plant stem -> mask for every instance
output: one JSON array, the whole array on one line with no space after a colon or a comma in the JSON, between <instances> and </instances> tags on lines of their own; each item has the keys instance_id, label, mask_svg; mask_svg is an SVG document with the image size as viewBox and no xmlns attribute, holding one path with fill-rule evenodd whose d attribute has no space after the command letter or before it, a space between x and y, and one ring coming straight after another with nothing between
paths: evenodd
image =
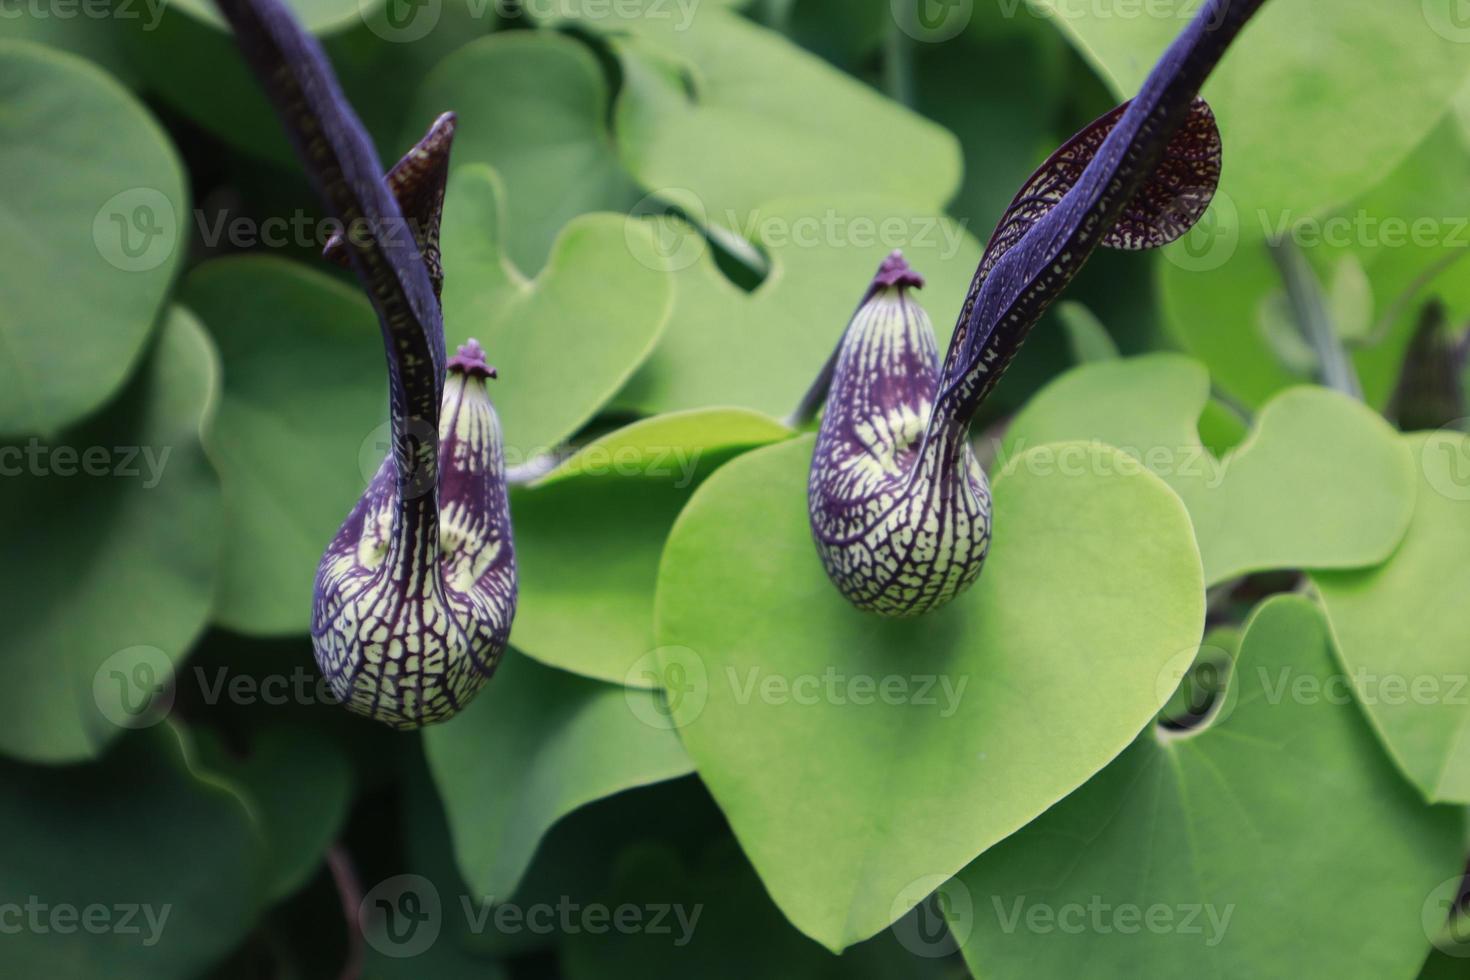
<instances>
[{"instance_id":1,"label":"plant stem","mask_svg":"<svg viewBox=\"0 0 1470 980\"><path fill-rule=\"evenodd\" d=\"M913 60L912 39L899 27L895 17L888 28L884 43L884 88L889 96L904 106L913 107L914 101Z\"/></svg>"},{"instance_id":2,"label":"plant stem","mask_svg":"<svg viewBox=\"0 0 1470 980\"><path fill-rule=\"evenodd\" d=\"M1271 241L1268 246L1281 274L1298 327L1319 358L1323 384L1360 401L1364 398L1355 369L1333 324L1320 283L1298 247L1288 239Z\"/></svg>"},{"instance_id":3,"label":"plant stem","mask_svg":"<svg viewBox=\"0 0 1470 980\"><path fill-rule=\"evenodd\" d=\"M353 864L344 847L339 843L335 843L327 850L326 861L341 899L347 934L347 955L340 976L340 980L359 980L363 971L364 949L363 936L358 922L359 908L363 900L363 893Z\"/></svg>"},{"instance_id":4,"label":"plant stem","mask_svg":"<svg viewBox=\"0 0 1470 980\"><path fill-rule=\"evenodd\" d=\"M829 358L791 416L785 420L785 424L792 429L800 431L810 425L820 413L829 393L841 348L840 343Z\"/></svg>"}]
</instances>

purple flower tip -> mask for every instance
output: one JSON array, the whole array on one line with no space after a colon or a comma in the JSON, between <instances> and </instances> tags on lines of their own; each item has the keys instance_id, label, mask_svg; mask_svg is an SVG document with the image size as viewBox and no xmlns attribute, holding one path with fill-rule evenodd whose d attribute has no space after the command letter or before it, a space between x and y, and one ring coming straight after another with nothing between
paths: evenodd
<instances>
[{"instance_id":1,"label":"purple flower tip","mask_svg":"<svg viewBox=\"0 0 1470 980\"><path fill-rule=\"evenodd\" d=\"M873 281L872 287L873 291L885 288L902 287L922 288L925 284L925 279L907 263L901 251L895 250L884 260Z\"/></svg>"},{"instance_id":2,"label":"purple flower tip","mask_svg":"<svg viewBox=\"0 0 1470 980\"><path fill-rule=\"evenodd\" d=\"M447 366L448 371L462 374L468 377L491 378L498 378L496 369L487 363L485 352L477 340L471 338L467 343L459 347L457 353L449 362Z\"/></svg>"},{"instance_id":3,"label":"purple flower tip","mask_svg":"<svg viewBox=\"0 0 1470 980\"><path fill-rule=\"evenodd\" d=\"M431 125L427 139L434 141L440 141L453 137L457 128L457 114L452 111L447 111L440 114Z\"/></svg>"}]
</instances>

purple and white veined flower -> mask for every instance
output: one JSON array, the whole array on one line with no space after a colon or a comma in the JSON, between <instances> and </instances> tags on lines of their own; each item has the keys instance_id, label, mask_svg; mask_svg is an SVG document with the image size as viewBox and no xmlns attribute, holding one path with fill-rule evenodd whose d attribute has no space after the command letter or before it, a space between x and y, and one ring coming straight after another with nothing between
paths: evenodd
<instances>
[{"instance_id":1,"label":"purple and white veined flower","mask_svg":"<svg viewBox=\"0 0 1470 980\"><path fill-rule=\"evenodd\" d=\"M971 583L979 573L990 543L991 499L986 475L970 450L964 426L925 442L942 370L934 330L927 313L912 295L924 282L896 252L884 262L844 336L837 354L810 475L809 511L814 537L829 577L856 606L888 616L914 616L941 605Z\"/></svg>"},{"instance_id":2,"label":"purple and white veined flower","mask_svg":"<svg viewBox=\"0 0 1470 980\"><path fill-rule=\"evenodd\" d=\"M486 389L495 372L474 340L447 359L439 294L442 278L437 241L455 119L446 113L386 177L361 123L347 103L318 43L303 31L279 0L217 0L248 62L273 104L315 188L344 230L328 244L326 255L353 268L377 313L387 354L392 450L322 557L314 589L312 637L317 659L334 692L351 710L407 730L450 718L470 701L490 677L506 647L517 602L517 580L500 425Z\"/></svg>"},{"instance_id":3,"label":"purple and white veined flower","mask_svg":"<svg viewBox=\"0 0 1470 980\"><path fill-rule=\"evenodd\" d=\"M997 225L967 294L947 355L940 361L931 323L913 294L923 283L897 253L884 262L828 365L796 414L808 419L827 398L809 478L809 513L814 540L828 575L844 596L861 609L892 617L914 617L946 605L978 579L990 546L992 510L988 481L968 442L968 426L1033 327L1098 246L1132 250L1160 247L1181 237L1204 215L1218 186L1222 161L1220 136L1211 108L1197 95L1204 82L1264 0L1208 0L1150 73L1137 97L1098 119L1060 148L1025 184Z\"/></svg>"}]
</instances>

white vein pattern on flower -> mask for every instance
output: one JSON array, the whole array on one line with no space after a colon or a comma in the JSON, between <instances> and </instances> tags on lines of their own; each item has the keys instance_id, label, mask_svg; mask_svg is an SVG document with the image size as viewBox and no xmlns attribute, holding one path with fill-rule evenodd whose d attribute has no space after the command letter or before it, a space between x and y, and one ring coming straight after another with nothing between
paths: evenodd
<instances>
[{"instance_id":1,"label":"white vein pattern on flower","mask_svg":"<svg viewBox=\"0 0 1470 980\"><path fill-rule=\"evenodd\" d=\"M319 43L305 32L280 0L217 0L247 62L265 90L318 193L345 230L325 251L354 270L378 316L387 359L392 451L328 547L318 568L314 594L312 637L319 665L338 696L353 710L398 728L415 728L453 716L483 687L506 647L516 606L517 582L500 427L485 385L496 374L473 339L446 363L438 240L455 118L446 112L386 177L368 136L340 89Z\"/></svg>"},{"instance_id":2,"label":"white vein pattern on flower","mask_svg":"<svg viewBox=\"0 0 1470 980\"><path fill-rule=\"evenodd\" d=\"M887 616L917 616L946 603L979 576L990 543L991 499L987 478L965 439L923 441L940 380L941 363L932 322L909 292L923 283L896 252L885 262L841 342L809 481L809 513L818 551L829 576L855 606Z\"/></svg>"},{"instance_id":3,"label":"white vein pattern on flower","mask_svg":"<svg viewBox=\"0 0 1470 980\"><path fill-rule=\"evenodd\" d=\"M1160 247L1180 238L1204 216L1219 183L1222 164L1221 139L1213 112L1197 93L1225 52L1266 0L1208 0L1159 61L1135 99L1095 120L1053 154L1022 187L991 237L967 295L945 359L937 368L931 327L905 291L923 284L896 252L885 262L832 358L796 412L797 423L807 421L825 396L827 407L813 457L808 491L810 523L825 569L841 593L858 608L893 617L919 616L947 603L977 581L992 538L990 495L968 444L969 424L1037 322L1098 246L1130 250Z\"/></svg>"},{"instance_id":4,"label":"white vein pattern on flower","mask_svg":"<svg viewBox=\"0 0 1470 980\"><path fill-rule=\"evenodd\" d=\"M516 604L516 567L506 498L503 444L498 420L487 392L483 353L472 341L450 362L439 431L437 515L434 494L423 494L404 515L396 492L397 470L392 458L387 459L325 553L316 582L312 635L321 667L335 695L359 712L398 727L413 728L452 717L475 695L492 674L506 646Z\"/></svg>"}]
</instances>

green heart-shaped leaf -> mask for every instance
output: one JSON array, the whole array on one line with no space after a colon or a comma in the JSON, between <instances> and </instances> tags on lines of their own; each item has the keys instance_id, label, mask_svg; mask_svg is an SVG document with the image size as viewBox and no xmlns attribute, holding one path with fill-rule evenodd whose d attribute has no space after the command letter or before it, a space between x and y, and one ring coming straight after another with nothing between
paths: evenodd
<instances>
[{"instance_id":1,"label":"green heart-shaped leaf","mask_svg":"<svg viewBox=\"0 0 1470 980\"><path fill-rule=\"evenodd\" d=\"M80 768L32 767L0 759L0 777L7 791L0 797L0 861L7 871L0 882L0 902L15 915L0 947L0 968L8 977L64 976L75 980L115 980L124 977L190 980L207 974L250 930L260 898L260 843L244 803L231 791L191 772L177 732L167 725L123 738L100 761Z\"/></svg>"},{"instance_id":2,"label":"green heart-shaped leaf","mask_svg":"<svg viewBox=\"0 0 1470 980\"><path fill-rule=\"evenodd\" d=\"M371 306L356 290L302 266L270 258L248 257L215 261L200 267L185 280L181 298L203 319L220 350L224 367L223 397L206 441L226 490L227 516L223 566L213 619L239 632L256 635L303 633L309 628L313 577L323 549L375 471L387 449L386 386L381 339Z\"/></svg>"},{"instance_id":3,"label":"green heart-shaped leaf","mask_svg":"<svg viewBox=\"0 0 1470 980\"><path fill-rule=\"evenodd\" d=\"M569 980L678 980L689 977L801 977L807 980L887 980L894 977L937 980L949 974L950 964L939 958L921 958L925 950L907 951L893 935L883 934L836 957L803 936L781 917L735 842L725 835L704 847L693 862L686 863L674 847L661 843L634 845L620 855L602 903L609 908L668 909L639 919L642 928L613 928L606 935L579 930L568 935L563 945L563 963Z\"/></svg>"},{"instance_id":4,"label":"green heart-shaped leaf","mask_svg":"<svg viewBox=\"0 0 1470 980\"><path fill-rule=\"evenodd\" d=\"M957 190L962 165L957 142L946 130L837 71L778 34L722 9L701 9L684 24L673 17L649 16L617 23L628 31L611 36L625 75L616 110L616 134L624 163L647 190L684 208L700 222L752 237L744 231L772 199L821 195L828 201L881 197L927 213L938 213Z\"/></svg>"},{"instance_id":5,"label":"green heart-shaped leaf","mask_svg":"<svg viewBox=\"0 0 1470 980\"><path fill-rule=\"evenodd\" d=\"M252 739L248 753L243 759L236 756L216 737L199 736L199 756L205 767L233 784L250 804L266 845L267 897L272 902L286 898L306 884L344 823L351 800L352 771L346 755L329 739L308 728L273 723Z\"/></svg>"},{"instance_id":6,"label":"green heart-shaped leaf","mask_svg":"<svg viewBox=\"0 0 1470 980\"><path fill-rule=\"evenodd\" d=\"M498 906L512 904L524 913L536 906L554 907L573 899L586 907L605 889L619 856L633 843L651 840L685 842L689 847L728 832L716 807L693 775L626 790L581 807L557 822L542 840L512 896L479 893L465 881L456 862L450 830L422 752L404 775L402 819L406 838L406 869L430 879L441 896L468 896L470 912L446 919L439 944L457 944L480 955L510 958L555 945L581 922L553 916L550 922L537 915L537 929L531 930L524 917L497 917Z\"/></svg>"},{"instance_id":7,"label":"green heart-shaped leaf","mask_svg":"<svg viewBox=\"0 0 1470 980\"><path fill-rule=\"evenodd\" d=\"M219 484L200 446L200 429L208 423L218 386L217 364L209 340L192 317L177 308L169 314L139 372L121 394L88 423L52 438L0 446L1 549L13 559L0 565L0 592L6 596L9 632L0 666L0 752L38 761L63 762L92 758L123 729L149 723L153 709L166 707L170 674L205 626L215 585L222 511Z\"/></svg>"},{"instance_id":8,"label":"green heart-shaped leaf","mask_svg":"<svg viewBox=\"0 0 1470 980\"><path fill-rule=\"evenodd\" d=\"M1411 980L1429 949L1421 912L1435 886L1462 868L1463 813L1422 804L1384 758L1337 671L1320 611L1302 597L1278 597L1262 607L1249 626L1226 700L1209 727L1182 737L1149 733L1104 772L1021 833L982 857L943 890L953 931L962 940L966 960L977 976L1085 976L1097 979L1196 975L1289 980L1307 975L1354 980Z\"/></svg>"},{"instance_id":9,"label":"green heart-shaped leaf","mask_svg":"<svg viewBox=\"0 0 1470 980\"><path fill-rule=\"evenodd\" d=\"M616 476L662 480L673 479L687 486L733 454L781 440L792 434L791 428L759 413L733 408L715 408L666 414L641 420L600 437L583 447L532 485L540 489L574 479Z\"/></svg>"},{"instance_id":10,"label":"green heart-shaped leaf","mask_svg":"<svg viewBox=\"0 0 1470 980\"><path fill-rule=\"evenodd\" d=\"M671 779L688 773L692 766L672 731L661 719L654 694L595 682L541 665L511 651L482 695L452 721L424 733L425 751L449 821L458 864L467 882L481 894L503 902L514 893L542 838L558 820L583 805L631 788Z\"/></svg>"},{"instance_id":11,"label":"green heart-shaped leaf","mask_svg":"<svg viewBox=\"0 0 1470 980\"><path fill-rule=\"evenodd\" d=\"M915 885L946 878L1069 793L1125 748L1171 694L1156 682L1167 662L1199 644L1203 623L1203 582L1186 512L1169 488L1112 448L1096 448L1099 465L1074 475L1038 476L1023 457L995 482L995 538L988 566L976 586L944 611L912 621L887 621L855 611L830 584L811 542L805 488L814 440L805 438L751 452L721 468L694 496L671 535L661 567L657 608L661 679L685 746L778 906L800 930L835 951L870 937L933 891Z\"/></svg>"},{"instance_id":12,"label":"green heart-shaped leaf","mask_svg":"<svg viewBox=\"0 0 1470 980\"><path fill-rule=\"evenodd\" d=\"M655 683L634 668L653 647L653 609L659 562L669 530L698 483L719 464L745 450L788 438L792 431L765 416L741 410L715 409L667 415L640 421L589 444L530 489L517 491L512 497L520 577L520 595L512 640L518 649L548 664L611 682L646 687Z\"/></svg>"},{"instance_id":13,"label":"green heart-shaped leaf","mask_svg":"<svg viewBox=\"0 0 1470 980\"><path fill-rule=\"evenodd\" d=\"M1223 457L1240 445L1249 433L1247 424L1237 410L1217 400L1211 400L1206 406L1200 417L1198 428L1200 437L1207 449L1217 457Z\"/></svg>"},{"instance_id":14,"label":"green heart-shaped leaf","mask_svg":"<svg viewBox=\"0 0 1470 980\"><path fill-rule=\"evenodd\" d=\"M443 227L445 324L451 347L473 336L482 342L502 381L491 393L505 430L508 462L513 465L549 450L590 420L650 354L669 316L673 291L668 277L638 261L635 255L652 247L652 224L609 214L584 215L567 225L555 242L548 264L535 281L527 281L504 255L505 195L495 172L484 166L460 167L450 182Z\"/></svg>"},{"instance_id":15,"label":"green heart-shaped leaf","mask_svg":"<svg viewBox=\"0 0 1470 980\"><path fill-rule=\"evenodd\" d=\"M1262 310L1268 298L1283 288L1281 277L1264 245L1256 244L1239 249L1217 268L1194 270L1163 262L1158 264L1161 304L1168 324L1185 349L1206 364L1224 390L1253 408L1263 404L1276 393L1303 381L1273 348L1261 323ZM1294 320L1288 324L1299 339L1301 333Z\"/></svg>"},{"instance_id":16,"label":"green heart-shaped leaf","mask_svg":"<svg viewBox=\"0 0 1470 980\"><path fill-rule=\"evenodd\" d=\"M1120 355L1116 343L1096 315L1083 304L1073 301L1065 301L1057 305L1057 317L1066 333L1075 360L1081 364L1118 359Z\"/></svg>"},{"instance_id":17,"label":"green heart-shaped leaf","mask_svg":"<svg viewBox=\"0 0 1470 980\"><path fill-rule=\"evenodd\" d=\"M188 207L182 171L167 138L140 103L114 80L81 59L30 43L0 41L0 179L0 222L7 243L0 266L0 408L0 434L54 433L98 408L114 394L134 368L161 309L181 253Z\"/></svg>"},{"instance_id":18,"label":"green heart-shaped leaf","mask_svg":"<svg viewBox=\"0 0 1470 980\"><path fill-rule=\"evenodd\" d=\"M1241 235L1259 240L1275 221L1291 221L1344 202L1371 187L1431 131L1468 74L1451 0L1387 3L1376 0L1274 0L1263 8L1205 87L1204 93L1219 117L1229 162L1221 185L1225 198L1241 208ZM1078 7L1065 0L1036 0L1039 10L1056 23L1122 99L1132 98L1158 56L1202 6L1193 0L1158 0L1143 17L1131 0L1106 0Z\"/></svg>"},{"instance_id":19,"label":"green heart-shaped leaf","mask_svg":"<svg viewBox=\"0 0 1470 980\"><path fill-rule=\"evenodd\" d=\"M80 17L61 18L54 15L56 9L40 5L29 6L12 4L6 10L8 39L33 42L83 57L130 87L135 87L133 73L118 48L116 24L111 21L122 15L116 10L110 10L110 18ZM140 3L131 9L132 17L146 23L154 14L145 5ZM162 4L156 4L152 10L160 10Z\"/></svg>"},{"instance_id":20,"label":"green heart-shaped leaf","mask_svg":"<svg viewBox=\"0 0 1470 980\"><path fill-rule=\"evenodd\" d=\"M1036 396L1006 433L1007 453L1069 439L1094 439L1123 449L1164 478L1186 503L1194 524L1208 585L1253 572L1281 568L1354 568L1386 560L1402 538L1413 509L1412 460L1383 420L1364 406L1325 389L1302 387L1283 392L1260 412L1253 435L1223 459L1217 459L1201 443L1196 424L1209 401L1209 377L1199 364L1177 355L1162 354L1091 365L1067 373ZM1052 465L1068 467L1066 458L1056 457Z\"/></svg>"},{"instance_id":21,"label":"green heart-shaped leaf","mask_svg":"<svg viewBox=\"0 0 1470 980\"><path fill-rule=\"evenodd\" d=\"M639 197L636 186L619 161L608 124L610 93L604 73L588 46L563 35L548 31L502 33L471 43L443 60L425 80L408 120L415 126L449 109L459 116L451 165L489 164L503 179L507 190L504 248L511 261L531 273L542 268L557 236L569 221L588 212L628 209ZM418 138L418 132L404 137L405 146Z\"/></svg>"},{"instance_id":22,"label":"green heart-shaped leaf","mask_svg":"<svg viewBox=\"0 0 1470 980\"><path fill-rule=\"evenodd\" d=\"M1464 661L1470 638L1462 608L1470 576L1470 438L1449 431L1402 437L1417 463L1417 501L1406 538L1390 560L1378 567L1355 572L1314 574L1313 579L1323 599L1343 663L1355 684L1358 697L1397 764L1430 802L1470 803L1470 681Z\"/></svg>"},{"instance_id":23,"label":"green heart-shaped leaf","mask_svg":"<svg viewBox=\"0 0 1470 980\"><path fill-rule=\"evenodd\" d=\"M731 283L716 265L704 238L690 225L669 218L655 223L657 252L643 255L648 264L671 270L676 283L674 311L667 330L652 356L615 401L620 406L651 414L717 405L740 406L780 418L788 417L836 347L872 275L889 252L899 248L929 283L919 297L937 325L940 345L946 343L981 255L980 247L962 226L934 212L922 212L891 202L851 201L836 207L824 199L770 203L761 209L752 239L770 258L771 272L752 294Z\"/></svg>"},{"instance_id":24,"label":"green heart-shaped leaf","mask_svg":"<svg viewBox=\"0 0 1470 980\"><path fill-rule=\"evenodd\" d=\"M323 48L353 109L367 127L383 160L392 162L419 139L432 120L452 105L432 108L417 116L410 111L417 85L451 52L496 28L498 3L488 0L361 0L361 11L353 0L328 0L320 5ZM219 23L209 0L192 0L193 11L158 0L129 0L138 17L120 22L117 37L131 71L144 80L150 92L228 145L291 174L300 174L300 165L274 113L246 67L233 37ZM233 177L253 203L270 202L264 217L294 219L293 211L305 207L308 214L320 214L318 202L305 196L304 182L286 182L283 190L296 195L281 200L282 180L273 170L243 167ZM196 215L203 239L225 236L235 215L224 209ZM329 22L344 6L351 14L336 25ZM318 242L294 242L299 248L325 244L325 233ZM198 10L209 10L208 22L196 14ZM264 229L251 227L252 235L264 236Z\"/></svg>"}]
</instances>

